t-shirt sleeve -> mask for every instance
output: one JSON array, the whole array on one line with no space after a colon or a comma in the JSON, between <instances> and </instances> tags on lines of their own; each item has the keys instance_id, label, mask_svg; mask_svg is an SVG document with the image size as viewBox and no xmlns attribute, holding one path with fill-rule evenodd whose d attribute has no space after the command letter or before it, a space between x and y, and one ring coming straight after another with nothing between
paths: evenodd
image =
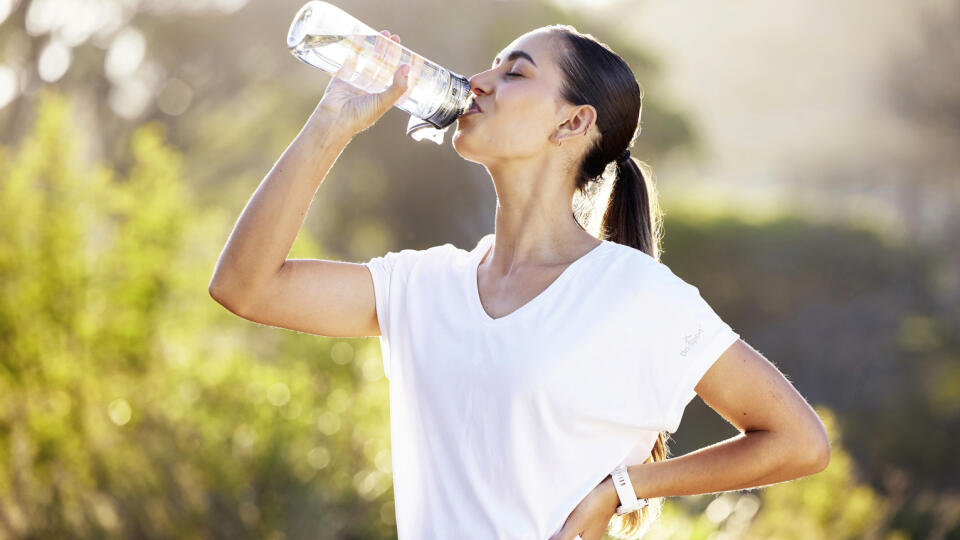
<instances>
[{"instance_id":1,"label":"t-shirt sleeve","mask_svg":"<svg viewBox=\"0 0 960 540\"><path fill-rule=\"evenodd\" d=\"M653 277L644 286L639 296L639 302L645 315L643 324L648 325L643 333L648 341L649 365L645 372L651 392L655 399L660 428L673 434L678 428L685 408L696 395L694 388L717 359L741 337L717 314L701 295L698 288L675 275L667 266L658 263Z\"/></svg>"},{"instance_id":2,"label":"t-shirt sleeve","mask_svg":"<svg viewBox=\"0 0 960 540\"><path fill-rule=\"evenodd\" d=\"M404 249L396 252L392 251L380 256L375 256L362 264L367 267L372 277L374 287L376 310L380 332L381 352L385 376L390 379L390 346L403 320L403 310L409 278L415 264L426 251L424 250Z\"/></svg>"}]
</instances>

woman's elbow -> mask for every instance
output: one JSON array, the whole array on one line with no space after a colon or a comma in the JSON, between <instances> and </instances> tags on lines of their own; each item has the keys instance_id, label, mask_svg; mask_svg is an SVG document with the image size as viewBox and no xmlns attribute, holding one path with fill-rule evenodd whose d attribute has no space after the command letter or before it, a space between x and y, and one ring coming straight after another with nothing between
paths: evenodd
<instances>
[{"instance_id":1,"label":"woman's elbow","mask_svg":"<svg viewBox=\"0 0 960 540\"><path fill-rule=\"evenodd\" d=\"M817 416L806 437L806 441L803 445L804 450L807 457L805 461L808 463L811 470L808 474L813 474L818 473L826 469L829 463L831 450L829 437L824 425Z\"/></svg>"}]
</instances>

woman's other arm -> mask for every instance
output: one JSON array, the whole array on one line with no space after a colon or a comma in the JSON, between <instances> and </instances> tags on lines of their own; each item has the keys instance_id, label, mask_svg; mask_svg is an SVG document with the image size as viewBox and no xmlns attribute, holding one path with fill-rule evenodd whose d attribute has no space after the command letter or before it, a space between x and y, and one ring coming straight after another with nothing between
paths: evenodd
<instances>
[{"instance_id":1,"label":"woman's other arm","mask_svg":"<svg viewBox=\"0 0 960 540\"><path fill-rule=\"evenodd\" d=\"M816 413L776 367L741 339L729 347L710 368L694 389L708 405L741 431L739 435L687 454L657 462L628 466L630 478L638 497L646 498L700 494L758 487L794 479L822 471L829 463L830 447L825 427ZM608 477L608 493L612 503L618 499L612 480Z\"/></svg>"}]
</instances>

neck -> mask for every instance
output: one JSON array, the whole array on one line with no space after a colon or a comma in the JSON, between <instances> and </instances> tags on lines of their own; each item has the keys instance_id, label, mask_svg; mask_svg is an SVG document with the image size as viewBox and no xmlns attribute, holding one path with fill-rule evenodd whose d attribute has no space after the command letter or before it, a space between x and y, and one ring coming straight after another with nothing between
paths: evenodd
<instances>
[{"instance_id":1,"label":"neck","mask_svg":"<svg viewBox=\"0 0 960 540\"><path fill-rule=\"evenodd\" d=\"M526 160L516 160L486 167L493 181L498 201L496 212L494 252L486 260L496 267L506 270L520 266L549 266L566 264L576 259L597 245L599 240L581 227L573 216L572 199L574 192L574 180L555 156L542 156ZM569 178L558 182L557 178Z\"/></svg>"}]
</instances>

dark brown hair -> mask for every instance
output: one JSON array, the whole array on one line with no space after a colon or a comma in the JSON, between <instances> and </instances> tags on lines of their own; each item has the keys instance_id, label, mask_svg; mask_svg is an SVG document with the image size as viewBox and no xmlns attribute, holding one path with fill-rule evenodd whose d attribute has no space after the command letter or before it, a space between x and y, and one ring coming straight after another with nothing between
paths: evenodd
<instances>
[{"instance_id":1,"label":"dark brown hair","mask_svg":"<svg viewBox=\"0 0 960 540\"><path fill-rule=\"evenodd\" d=\"M560 52L557 60L564 77L560 92L561 97L573 105L589 104L597 110L596 124L601 135L583 157L576 178L576 190L586 197L595 182L601 179L608 166L613 161L616 172L610 196L600 224L599 237L641 250L659 261L661 249L662 217L657 201L657 196L649 165L632 157L620 162L616 159L632 146L633 139L640 131L643 91L627 63L606 45L589 34L583 34L570 25L552 25L543 28L560 38ZM639 538L660 515L663 498L650 498L648 506L638 511L611 519L608 533L617 538ZM649 458L656 462L667 458L667 433L660 431Z\"/></svg>"}]
</instances>

